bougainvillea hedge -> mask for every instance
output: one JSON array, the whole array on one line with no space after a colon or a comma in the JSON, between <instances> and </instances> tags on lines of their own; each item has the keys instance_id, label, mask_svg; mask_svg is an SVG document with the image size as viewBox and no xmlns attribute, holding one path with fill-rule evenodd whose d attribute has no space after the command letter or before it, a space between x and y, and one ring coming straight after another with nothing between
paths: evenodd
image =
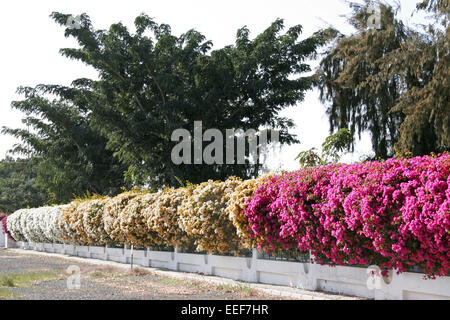
<instances>
[{"instance_id":1,"label":"bougainvillea hedge","mask_svg":"<svg viewBox=\"0 0 450 320\"><path fill-rule=\"evenodd\" d=\"M0 214L0 227L2 228L3 232L3 233L7 235L9 239L13 239L8 230L7 229L7 220L8 216L5 214Z\"/></svg>"},{"instance_id":2,"label":"bougainvillea hedge","mask_svg":"<svg viewBox=\"0 0 450 320\"><path fill-rule=\"evenodd\" d=\"M428 156L402 160L391 159L385 162L367 162L349 165L332 165L299 171L273 177L270 182L262 185L257 189L253 197L247 200L246 214L250 227L250 237L255 238L259 247L272 251L279 249L297 248L301 250L309 250L318 262L338 264L375 264L383 268L396 269L401 272L415 266L423 268L427 274L445 275L449 272L450 250L450 192L449 185L450 155L445 155L435 158Z\"/></svg>"},{"instance_id":3,"label":"bougainvillea hedge","mask_svg":"<svg viewBox=\"0 0 450 320\"><path fill-rule=\"evenodd\" d=\"M74 202L66 206L19 210L7 219L7 228L17 241L72 243L98 245L111 243L132 244L138 246L168 246L191 247L213 253L236 253L243 248L259 248L272 253L310 251L314 261L333 265L374 264L386 269L396 269L399 273L415 266L424 269L428 275L448 275L450 259L450 190L449 186L450 154L404 159L393 159L383 162L366 162L355 164L338 164L268 175L251 180L231 178L224 182L210 181L177 189L165 189L155 193L132 191L113 197Z\"/></svg>"}]
</instances>

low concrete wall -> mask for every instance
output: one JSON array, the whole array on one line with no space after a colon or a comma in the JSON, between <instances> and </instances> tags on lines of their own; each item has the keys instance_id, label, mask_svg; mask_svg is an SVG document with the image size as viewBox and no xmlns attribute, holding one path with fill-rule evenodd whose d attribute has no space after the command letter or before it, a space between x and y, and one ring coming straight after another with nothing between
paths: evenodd
<instances>
[{"instance_id":1,"label":"low concrete wall","mask_svg":"<svg viewBox=\"0 0 450 320\"><path fill-rule=\"evenodd\" d=\"M6 245L6 236L3 232L3 229L1 225L0 226L0 247L5 247Z\"/></svg>"},{"instance_id":2,"label":"low concrete wall","mask_svg":"<svg viewBox=\"0 0 450 320\"><path fill-rule=\"evenodd\" d=\"M126 263L130 264L133 255L133 264L148 267L163 268L178 271L200 273L207 275L212 275L250 282L254 282L290 286L314 291L318 290L381 300L386 299L404 300L413 299L443 299L450 300L450 277L439 277L435 279L425 279L423 274L407 272L398 275L391 272L389 277L377 277L366 268L341 266L333 267L316 264L261 259L257 250L253 250L252 257L234 257L213 255L181 253L176 249L172 252L144 250L132 250L126 246L122 248L114 248L90 246L79 246L59 244L25 243L20 241L17 246L25 249L56 253Z\"/></svg>"},{"instance_id":3,"label":"low concrete wall","mask_svg":"<svg viewBox=\"0 0 450 320\"><path fill-rule=\"evenodd\" d=\"M8 237L4 232L3 234L3 229L0 225L0 247L11 248L15 248L16 246L16 242Z\"/></svg>"}]
</instances>

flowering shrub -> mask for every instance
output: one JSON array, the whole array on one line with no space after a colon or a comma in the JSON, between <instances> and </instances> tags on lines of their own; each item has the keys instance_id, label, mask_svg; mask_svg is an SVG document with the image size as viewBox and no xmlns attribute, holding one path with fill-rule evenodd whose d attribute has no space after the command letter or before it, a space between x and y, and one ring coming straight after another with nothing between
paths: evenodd
<instances>
[{"instance_id":1,"label":"flowering shrub","mask_svg":"<svg viewBox=\"0 0 450 320\"><path fill-rule=\"evenodd\" d=\"M106 204L109 200L109 198L102 198L100 199L95 199L83 202L79 204L80 208L83 209L83 222L84 232L86 235L86 242L90 245L105 245L113 242L105 230L103 218L103 209Z\"/></svg>"},{"instance_id":2,"label":"flowering shrub","mask_svg":"<svg viewBox=\"0 0 450 320\"><path fill-rule=\"evenodd\" d=\"M7 228L7 220L8 216L5 214L0 214L0 221L1 227L3 231L3 233L7 235L9 239L13 239Z\"/></svg>"},{"instance_id":3,"label":"flowering shrub","mask_svg":"<svg viewBox=\"0 0 450 320\"><path fill-rule=\"evenodd\" d=\"M137 196L142 194L141 192L134 190L131 191L122 193L108 200L103 208L103 218L104 228L110 239L115 243L119 244L130 243L127 241L128 231L130 230L121 230L121 223L124 227L126 224L126 219L124 211L129 202Z\"/></svg>"},{"instance_id":4,"label":"flowering shrub","mask_svg":"<svg viewBox=\"0 0 450 320\"><path fill-rule=\"evenodd\" d=\"M43 231L43 236L48 242L53 243L63 243L64 229L60 225L60 221L63 210L68 206L64 205L62 206L58 206L43 208L44 209L41 213L35 212L36 216L37 215L41 214L40 226Z\"/></svg>"},{"instance_id":5,"label":"flowering shrub","mask_svg":"<svg viewBox=\"0 0 450 320\"><path fill-rule=\"evenodd\" d=\"M59 220L62 212L65 206L55 206L51 207L44 207L32 209L22 209L17 211L7 218L7 228L12 236L17 241L40 242L52 242L59 243L63 242L63 235L64 231L61 229Z\"/></svg>"},{"instance_id":6,"label":"flowering shrub","mask_svg":"<svg viewBox=\"0 0 450 320\"><path fill-rule=\"evenodd\" d=\"M212 181L177 189L168 188L152 194L133 190L114 197L72 202L70 205L19 210L1 222L16 241L44 242L60 242L95 245L114 243L141 246L176 246L223 254L238 253L241 249L257 247L270 252L294 254L311 251L314 261L333 265L356 264L374 264L386 269L397 269L399 273L415 266L424 269L429 276L445 275L449 272L450 250L450 155L428 156L407 159L391 159L384 162L367 162L349 165L334 164L275 175L269 175L245 181L233 177L224 182Z\"/></svg>"},{"instance_id":7,"label":"flowering shrub","mask_svg":"<svg viewBox=\"0 0 450 320\"><path fill-rule=\"evenodd\" d=\"M73 202L63 210L60 222L61 228L65 231L63 237L66 242L72 243L92 245L104 245L112 242L104 228L103 217L103 208L109 199L107 198L101 198L84 201L80 201L78 200Z\"/></svg>"},{"instance_id":8,"label":"flowering shrub","mask_svg":"<svg viewBox=\"0 0 450 320\"><path fill-rule=\"evenodd\" d=\"M187 195L187 190L184 188L175 189L171 188L166 188L155 195L155 200L144 209L144 214L147 219L147 224L149 229L156 233L162 244L175 247L175 246L192 249L194 244L192 239L188 235L180 226L180 219L178 215L178 208Z\"/></svg>"},{"instance_id":9,"label":"flowering shrub","mask_svg":"<svg viewBox=\"0 0 450 320\"><path fill-rule=\"evenodd\" d=\"M253 197L255 190L273 175L265 175L254 179L246 180L237 185L233 192L232 192L228 201L226 209L230 219L235 227L238 235L241 239L242 245L247 248L252 248L256 247L255 238L250 236L248 219L245 214L247 206L247 200Z\"/></svg>"},{"instance_id":10,"label":"flowering shrub","mask_svg":"<svg viewBox=\"0 0 450 320\"><path fill-rule=\"evenodd\" d=\"M88 237L85 231L83 223L83 215L84 209L83 202L75 201L71 203L63 210L60 221L60 228L64 230L63 237L64 242L75 244L83 245L88 243Z\"/></svg>"},{"instance_id":11,"label":"flowering shrub","mask_svg":"<svg viewBox=\"0 0 450 320\"><path fill-rule=\"evenodd\" d=\"M179 222L182 229L195 240L197 250L201 251L205 250L211 253L237 253L242 246L236 232L236 229L230 220L226 211L227 203L230 194L237 186L241 180L236 178L231 178L223 182L210 180L199 185L193 186L186 188L186 196L182 201L178 211L180 218Z\"/></svg>"},{"instance_id":12,"label":"flowering shrub","mask_svg":"<svg viewBox=\"0 0 450 320\"><path fill-rule=\"evenodd\" d=\"M261 185L256 191L254 197L247 200L247 208L245 214L248 219L250 236L255 239L260 247L269 251L297 248L302 251L310 250L318 262L337 264L375 264L383 268L395 268L402 272L413 266L420 266L430 275L445 275L449 272L450 244L450 191L449 186L450 154L437 157L426 156L403 160L391 159L383 163L377 162L369 162L347 165L333 165L303 170L274 177L266 184Z\"/></svg>"},{"instance_id":13,"label":"flowering shrub","mask_svg":"<svg viewBox=\"0 0 450 320\"><path fill-rule=\"evenodd\" d=\"M7 229L13 238L14 240L19 241L26 241L26 240L22 232L21 233L22 229L20 223L20 219L22 215L22 213L27 211L27 209L20 209L8 217L7 222Z\"/></svg>"},{"instance_id":14,"label":"flowering shrub","mask_svg":"<svg viewBox=\"0 0 450 320\"><path fill-rule=\"evenodd\" d=\"M120 243L125 243L131 245L149 247L162 245L163 244L157 232L148 227L146 214L144 214L144 210L150 206L155 202L157 194L152 194L139 194L132 198L130 198L125 206L119 213L119 220L120 228L118 233L119 235Z\"/></svg>"}]
</instances>

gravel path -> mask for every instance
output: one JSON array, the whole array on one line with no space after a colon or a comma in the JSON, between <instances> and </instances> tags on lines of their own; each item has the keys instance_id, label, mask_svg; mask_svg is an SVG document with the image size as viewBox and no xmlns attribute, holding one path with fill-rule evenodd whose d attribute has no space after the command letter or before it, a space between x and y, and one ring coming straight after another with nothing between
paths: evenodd
<instances>
[{"instance_id":1,"label":"gravel path","mask_svg":"<svg viewBox=\"0 0 450 320\"><path fill-rule=\"evenodd\" d=\"M6 290L16 295L15 299L40 300L60 300L71 299L75 300L120 299L140 299L151 300L155 299L188 300L205 299L210 300L221 299L280 299L280 297L265 294L244 286L235 288L225 285L216 285L199 281L174 279L153 274L141 268L133 271L122 268L118 268L79 261L72 261L68 259L42 255L30 254L8 250L0 250L0 279L4 276L10 274L49 271L55 273L58 279L48 280L33 283L25 287L0 287L1 290ZM69 275L66 271L71 264L80 267L80 289L67 289L67 279Z\"/></svg>"}]
</instances>

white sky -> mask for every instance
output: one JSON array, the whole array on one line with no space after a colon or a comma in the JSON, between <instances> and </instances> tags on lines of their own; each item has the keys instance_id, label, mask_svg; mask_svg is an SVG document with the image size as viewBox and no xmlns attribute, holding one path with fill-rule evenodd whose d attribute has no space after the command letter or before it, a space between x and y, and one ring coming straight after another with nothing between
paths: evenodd
<instances>
[{"instance_id":1,"label":"white sky","mask_svg":"<svg viewBox=\"0 0 450 320\"><path fill-rule=\"evenodd\" d=\"M315 31L330 24L346 33L352 31L341 15L350 12L347 6L342 0L288 0L268 1L244 0L213 1L197 0L193 1L171 0L162 1L114 0L105 1L83 0L74 1L50 0L33 1L33 0L0 1L0 25L2 46L0 52L0 127L5 126L15 128L23 126L21 113L10 108L11 101L21 99L15 92L18 86L34 86L41 83L69 85L73 79L83 77L96 78L96 72L81 63L60 56L59 52L60 48L77 46L73 39L64 37L64 28L58 25L49 18L50 13L55 11L77 15L84 12L89 15L95 28L106 29L112 24L120 21L131 28L135 17L143 12L154 18L159 23L168 23L172 28L172 32L178 35L192 28L204 34L206 38L213 41L215 49L234 43L236 30L247 24L253 36L263 31L278 17L285 19L286 28L300 23L304 28L303 37L309 36ZM282 115L292 117L298 127L291 132L298 135L301 144L284 148L282 165L284 169L296 169L298 164L293 160L299 151L315 147L320 150L320 145L328 134L328 120L324 112L325 108L318 100L318 91L310 91L303 102L296 106L285 110ZM369 153L371 149L370 140L367 135L358 145L355 154L344 158L345 161L358 160L361 155ZM0 159L4 158L6 153L17 141L10 136L0 135ZM402 8L402 17L409 20L417 0L401 0Z\"/></svg>"}]
</instances>

